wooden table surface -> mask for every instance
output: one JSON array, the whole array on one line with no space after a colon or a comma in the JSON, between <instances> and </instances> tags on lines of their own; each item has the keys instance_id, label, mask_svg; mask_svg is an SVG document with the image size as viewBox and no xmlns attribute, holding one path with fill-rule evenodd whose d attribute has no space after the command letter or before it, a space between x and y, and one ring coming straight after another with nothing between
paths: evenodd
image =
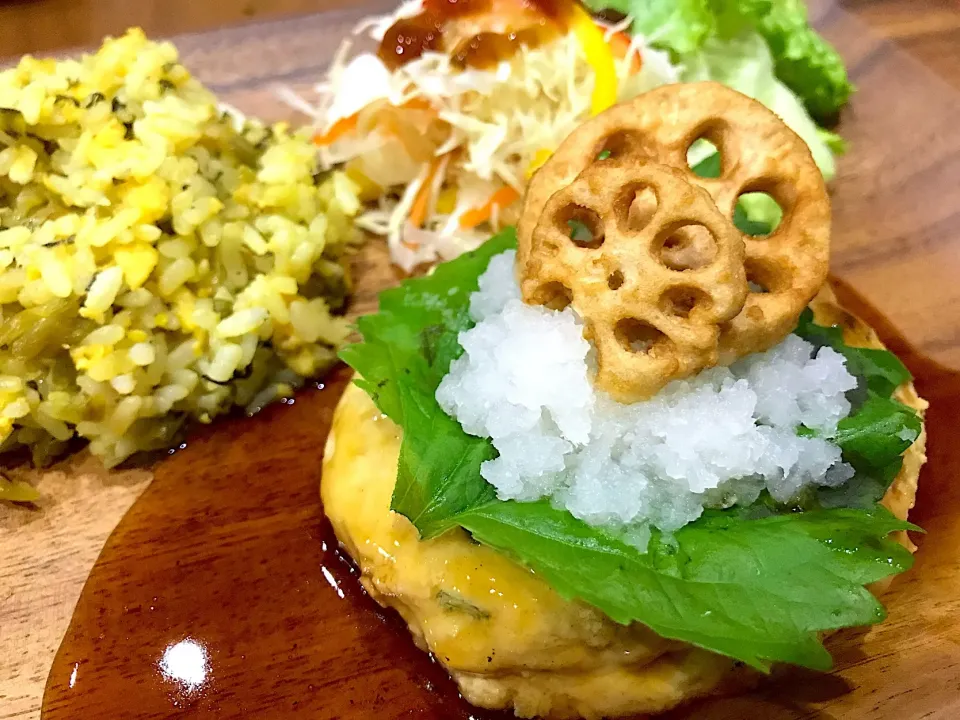
<instances>
[{"instance_id":1,"label":"wooden table surface","mask_svg":"<svg viewBox=\"0 0 960 720\"><path fill-rule=\"evenodd\" d=\"M140 25L150 35L169 35L210 30L236 23L255 22L295 15L347 8L359 4L348 0L135 0L0 0L0 53L4 56L45 52L94 44L106 34L115 34L132 25ZM894 39L953 84L960 88L960 13L957 0L842 0L841 5L867 23L877 34Z\"/></svg>"},{"instance_id":2,"label":"wooden table surface","mask_svg":"<svg viewBox=\"0 0 960 720\"><path fill-rule=\"evenodd\" d=\"M960 0L841 0L840 5L865 23L877 34L894 41L938 74L956 88L960 88Z\"/></svg>"},{"instance_id":3,"label":"wooden table surface","mask_svg":"<svg viewBox=\"0 0 960 720\"><path fill-rule=\"evenodd\" d=\"M948 0L848 0L842 3L814 2L813 14L846 56L855 82L865 89L844 117L842 130L854 143L853 152L842 161L835 206L837 234L833 269L875 305L920 353L952 369L960 369L960 320L960 232L960 138L956 120L960 113L960 9ZM40 476L40 512L0 505L0 718L39 718L39 706L49 667L84 581L107 536L150 481L147 471L108 473L83 454ZM227 101L272 120L291 116L270 91L278 81L305 88L318 77L336 39L353 24L355 10L184 36L177 41L187 64ZM31 14L56 3L46 2L5 5L0 10L0 48L34 49L50 41L28 33ZM171 24L155 13L136 20L162 32L203 27L207 22L240 20L234 5L218 13L201 13L199 7L211 4L196 1L165 3L172 17L176 8L195 8L193 25ZM88 32L114 29L128 7L153 7L153 3L113 3L117 16L72 29L67 45L88 44L97 40ZM877 85L887 78L904 81L888 99ZM274 6L294 12L308 4L291 1ZM360 291L368 308L373 293ZM109 4L74 2L78 8ZM882 40L892 37L903 51ZM69 25L72 14L59 20Z\"/></svg>"},{"instance_id":4,"label":"wooden table surface","mask_svg":"<svg viewBox=\"0 0 960 720\"><path fill-rule=\"evenodd\" d=\"M45 52L95 44L105 35L122 33L129 26L141 26L150 36L168 36L189 32L207 31L234 24L257 22L296 15L347 8L359 4L348 0L0 0L0 54L7 56Z\"/></svg>"}]
</instances>

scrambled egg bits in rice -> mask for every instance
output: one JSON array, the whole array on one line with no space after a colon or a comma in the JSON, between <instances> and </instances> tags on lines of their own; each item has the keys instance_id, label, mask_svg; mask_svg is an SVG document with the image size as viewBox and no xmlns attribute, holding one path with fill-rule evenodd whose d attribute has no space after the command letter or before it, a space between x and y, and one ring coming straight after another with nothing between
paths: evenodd
<instances>
[{"instance_id":1,"label":"scrambled egg bits in rice","mask_svg":"<svg viewBox=\"0 0 960 720\"><path fill-rule=\"evenodd\" d=\"M29 446L37 463L57 455L76 434L89 440L92 451L113 466L138 451L168 447L180 425L189 417L205 422L237 405L254 409L331 366L348 330L345 320L330 314L342 307L349 287L342 256L353 236L352 218L360 208L353 185L342 173L317 174L314 150L305 134L247 123L242 128L219 108L216 98L179 64L176 49L168 43L150 43L139 29L106 41L95 55L64 61L25 59L0 77L0 452Z\"/></svg>"}]
</instances>

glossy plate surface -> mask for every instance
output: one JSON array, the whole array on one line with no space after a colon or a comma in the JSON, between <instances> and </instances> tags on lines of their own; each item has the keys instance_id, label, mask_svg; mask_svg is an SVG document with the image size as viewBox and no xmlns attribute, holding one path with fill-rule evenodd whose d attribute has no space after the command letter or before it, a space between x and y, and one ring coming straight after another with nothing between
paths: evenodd
<instances>
[{"instance_id":1,"label":"glossy plate surface","mask_svg":"<svg viewBox=\"0 0 960 720\"><path fill-rule=\"evenodd\" d=\"M460 701L443 671L415 648L396 617L382 611L360 592L349 564L338 555L319 503L320 456L332 411L347 376L339 371L320 389L303 391L292 404L274 406L252 419L231 420L206 430L157 468L156 478L110 538L89 579L48 679L43 716L49 720L102 717L135 718L292 717L360 719L502 717L473 709ZM954 90L830 2L814 4L819 26L842 50L859 90L841 128L852 145L834 189L834 272L844 283L843 301L870 322L916 373L919 392L932 402L928 418L930 455L913 520L927 529L915 568L884 596L891 618L877 629L842 632L829 641L838 669L828 676L787 669L748 696L707 701L671 714L675 718L960 718L960 586L956 548L960 545L960 486L953 481L960 469L960 376L950 368L960 368L960 105ZM187 37L179 42L187 63L227 101L272 119L286 114L269 89L279 81L305 88L315 81L353 17L335 14ZM371 309L375 291L397 280L374 247L364 257L355 311Z\"/></svg>"}]
</instances>

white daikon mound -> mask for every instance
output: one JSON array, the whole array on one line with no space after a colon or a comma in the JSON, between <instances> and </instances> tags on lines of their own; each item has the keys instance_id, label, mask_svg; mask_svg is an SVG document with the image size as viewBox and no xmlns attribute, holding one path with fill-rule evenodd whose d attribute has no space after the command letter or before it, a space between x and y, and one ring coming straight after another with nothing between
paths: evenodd
<instances>
[{"instance_id":1,"label":"white daikon mound","mask_svg":"<svg viewBox=\"0 0 960 720\"><path fill-rule=\"evenodd\" d=\"M840 420L851 412L845 393L857 386L841 355L829 348L817 348L793 334L769 351L748 357L728 368L713 368L689 380L673 382L648 401L625 405L594 389L590 381L592 348L583 337L581 321L572 309L557 311L523 304L514 273L514 251L494 257L471 298L470 312L477 325L458 336L465 353L455 361L436 392L438 403L471 435L490 437L500 457L482 464L481 473L503 500L529 501L546 498L590 524L629 529L641 545L645 526L672 532L700 516L704 508L751 504L765 488L777 501L790 501L804 486L840 486L854 474L842 461L840 449L830 441ZM801 426L813 432L798 436Z\"/></svg>"}]
</instances>

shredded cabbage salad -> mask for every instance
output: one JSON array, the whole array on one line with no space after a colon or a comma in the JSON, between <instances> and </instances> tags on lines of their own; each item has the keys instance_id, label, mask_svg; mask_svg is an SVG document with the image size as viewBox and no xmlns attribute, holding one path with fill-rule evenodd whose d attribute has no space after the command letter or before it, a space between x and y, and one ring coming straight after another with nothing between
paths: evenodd
<instances>
[{"instance_id":1,"label":"shredded cabbage salad","mask_svg":"<svg viewBox=\"0 0 960 720\"><path fill-rule=\"evenodd\" d=\"M344 163L348 174L360 187L363 198L373 203L358 217L358 226L387 238L393 261L407 272L421 264L450 259L478 246L495 231L517 221L524 184L562 140L594 111L595 57L588 55L580 34L572 30L536 47L521 46L511 58L484 70L457 67L447 53L429 52L391 72L374 53L351 54L352 42L343 43L326 78L316 86L316 105L285 90L283 98L315 119L320 162L327 169ZM641 37L626 37L621 26L597 22L598 35L619 52L610 51L615 75L615 100L626 100L654 87L679 80L679 68L671 63L666 53L646 48ZM420 0L403 4L394 14L363 21L353 32L379 42L395 20L419 12Z\"/></svg>"},{"instance_id":2,"label":"shredded cabbage salad","mask_svg":"<svg viewBox=\"0 0 960 720\"><path fill-rule=\"evenodd\" d=\"M320 165L325 169L343 165L367 204L356 223L365 230L386 237L393 262L408 272L421 265L451 259L480 245L492 233L517 221L525 182L569 133L592 114L658 86L691 77L709 77L703 62L682 64L667 50L653 49L642 34L626 34L631 18L615 25L595 19L579 4L573 4L565 27L537 45L520 45L513 54L491 66L477 69L458 63L451 53L428 50L392 70L375 53L353 53L356 40L381 42L395 22L419 14L424 0L403 3L394 13L363 20L339 49L325 78L315 86L311 100L282 88L280 97L314 119ZM721 79L771 105L811 146L827 176L833 173L833 156L802 107L789 93L767 92L767 82L776 83L771 63L753 50L731 65L748 69ZM520 0L501 0L502 8Z\"/></svg>"}]
</instances>

